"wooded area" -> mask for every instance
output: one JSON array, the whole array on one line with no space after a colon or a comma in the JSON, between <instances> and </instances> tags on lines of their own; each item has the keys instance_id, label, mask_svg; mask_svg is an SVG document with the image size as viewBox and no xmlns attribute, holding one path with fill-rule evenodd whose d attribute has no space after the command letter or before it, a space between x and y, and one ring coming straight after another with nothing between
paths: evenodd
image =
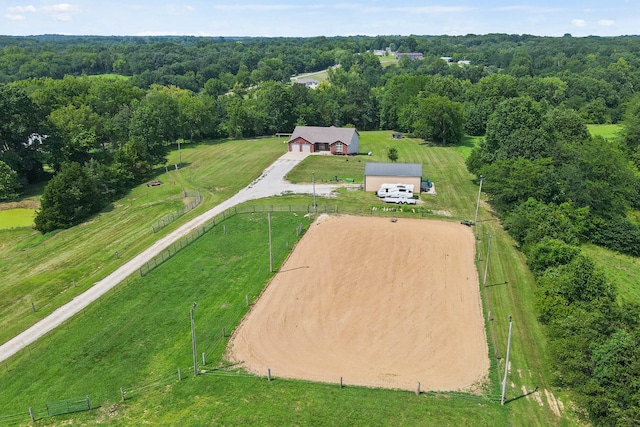
<instances>
[{"instance_id":1,"label":"wooded area","mask_svg":"<svg viewBox=\"0 0 640 427\"><path fill-rule=\"evenodd\" d=\"M538 282L538 304L541 321L548 325L559 386L573 387L594 422L604 425L632 424L640 418L640 352L639 307L618 299L615 287L580 249L580 243L591 242L624 253L640 257L640 227L631 214L640 207L640 51L637 37L558 38L495 34L461 36L266 38L124 37L0 37L0 200L16 199L27 184L47 181L35 227L45 233L76 225L153 174L154 168L164 165L167 151L174 143L217 138L242 138L292 131L296 125L353 126L360 130L392 129L442 145L459 144L465 134L485 137L467 160L468 169L483 179L489 201L525 254ZM623 131L616 139L591 138L585 123L621 123ZM387 49L391 52L422 52L425 59L400 58L398 63L383 67L372 49ZM328 78L315 89L291 83L290 76L327 70ZM453 57L453 64L440 57Z\"/></svg>"}]
</instances>

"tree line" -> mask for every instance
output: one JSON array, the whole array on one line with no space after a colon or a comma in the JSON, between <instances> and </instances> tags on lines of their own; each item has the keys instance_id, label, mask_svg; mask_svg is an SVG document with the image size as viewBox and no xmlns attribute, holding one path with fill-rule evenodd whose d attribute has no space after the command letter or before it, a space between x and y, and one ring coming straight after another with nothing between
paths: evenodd
<instances>
[{"instance_id":1,"label":"tree line","mask_svg":"<svg viewBox=\"0 0 640 427\"><path fill-rule=\"evenodd\" d=\"M600 137L591 137L579 112L564 106L553 107L549 102L538 102L529 97L516 97L500 102L487 120L485 138L467 160L468 169L482 178L489 200L507 230L527 257L527 262L536 279L536 305L540 320L546 327L557 385L574 389L581 406L587 409L591 421L598 425L634 425L640 414L639 398L640 364L637 357L640 353L640 308L636 302L620 301L616 286L590 256L581 252L580 245L589 242L634 256L640 256L640 227L628 215L640 207L640 176L636 165L632 160L637 153L637 142L630 137L637 119L628 115L624 134L616 141L607 141ZM628 114L635 114L637 101L635 97L629 104Z\"/></svg>"}]
</instances>

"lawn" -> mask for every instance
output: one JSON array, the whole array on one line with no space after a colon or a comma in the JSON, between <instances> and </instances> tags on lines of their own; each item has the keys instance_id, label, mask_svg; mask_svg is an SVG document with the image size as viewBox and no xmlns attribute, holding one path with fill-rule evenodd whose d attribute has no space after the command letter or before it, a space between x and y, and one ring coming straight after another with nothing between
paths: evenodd
<instances>
[{"instance_id":1,"label":"lawn","mask_svg":"<svg viewBox=\"0 0 640 427\"><path fill-rule=\"evenodd\" d=\"M92 424L98 418L105 418L115 425L141 424L147 422L158 425L247 425L319 424L354 425L388 424L391 419L412 424L424 424L435 418L448 425L457 425L474 417L478 425L506 424L508 412L496 400L452 393L439 396L432 393L417 397L413 393L350 387L341 390L338 386L277 379L272 383L231 370L214 371L193 379L189 316L192 301L196 301L195 317L198 359L204 351L208 363L200 368L209 369L222 365L226 338L222 338L222 327L229 333L246 311L245 294L253 302L270 276L266 214L236 215L224 223L227 233L219 226L143 278L138 278L114 290L104 299L12 360L0 374L1 382L6 385L0 392L0 413L13 415L31 406L41 415L43 403L89 394L99 411L73 415L74 423ZM289 213L272 214L275 267L279 266L296 238L295 228L302 222L307 226L309 221ZM120 386L125 389L128 400L124 405L118 403ZM184 376L182 382L177 381L178 366Z\"/></svg>"},{"instance_id":2,"label":"lawn","mask_svg":"<svg viewBox=\"0 0 640 427\"><path fill-rule=\"evenodd\" d=\"M618 124L588 124L587 127L589 131L592 136L601 136L606 139L614 139L618 137L622 129L622 126Z\"/></svg>"},{"instance_id":3,"label":"lawn","mask_svg":"<svg viewBox=\"0 0 640 427\"><path fill-rule=\"evenodd\" d=\"M640 304L640 289L637 287L640 282L640 259L638 258L618 253L598 246L589 244L590 245L582 245L582 251L594 259L599 266L603 268L608 278L617 285L620 298L629 302Z\"/></svg>"},{"instance_id":4,"label":"lawn","mask_svg":"<svg viewBox=\"0 0 640 427\"><path fill-rule=\"evenodd\" d=\"M398 61L395 56L396 55L388 55L386 56L381 56L379 57L382 67L386 67L390 65L393 65L398 63Z\"/></svg>"},{"instance_id":5,"label":"lawn","mask_svg":"<svg viewBox=\"0 0 640 427\"><path fill-rule=\"evenodd\" d=\"M127 196L111 205L85 223L71 229L43 235L31 228L0 229L0 275L4 278L0 285L0 342L4 342L56 309L103 278L157 240L196 215L226 199L258 177L264 168L285 152L287 145L278 143L276 138L251 141L218 141L182 146L183 167L179 170L171 169L166 173L163 167L155 178L163 182L162 186L148 187L143 184L131 190ZM198 208L156 233L151 232L151 225L183 207L182 187L188 190L200 190L204 200ZM177 152L171 152L168 163L175 164L178 160ZM33 313L32 302L37 311Z\"/></svg>"},{"instance_id":6,"label":"lawn","mask_svg":"<svg viewBox=\"0 0 640 427\"><path fill-rule=\"evenodd\" d=\"M113 79L118 80L129 80L130 76L123 75L119 74L109 73L105 73L107 74L91 75L90 75L86 77L93 78Z\"/></svg>"},{"instance_id":7,"label":"lawn","mask_svg":"<svg viewBox=\"0 0 640 427\"><path fill-rule=\"evenodd\" d=\"M485 316L492 312L486 323L492 363L490 393L481 397L457 393L416 395L410 392L371 389L277 379L273 382L234 371L217 370L193 379L189 316L190 305L197 300L196 317L197 353L206 352L207 368L216 367L223 359L224 343L220 329L231 332L245 311L245 294L253 301L269 278L266 215L238 215L224 222L227 234L218 226L143 278L135 278L119 286L71 321L0 366L0 414L23 412L30 406L40 410L47 401L88 395L102 407L94 411L40 421L45 424L73 420L74 426L101 422L112 425L149 424L164 425L506 425L526 426L577 425L569 395L553 388L545 347L546 340L533 308L533 279L522 256L494 216L482 205L478 224L479 276L482 284L489 234L492 240L487 285L481 288ZM361 132L361 151L372 156L356 156L349 161L316 155L307 159L290 175L308 183L314 170L317 178L355 175L367 160L385 161L388 147L397 147L401 162L422 162L424 171L435 184L438 195L422 195L426 208L450 211L449 221L474 216L478 184L466 170L459 147L431 147L413 139L393 140L390 132ZM257 170L249 162L269 163L284 150L284 143L275 148L262 140L206 144L183 148L182 157L186 165L179 171L159 177L171 188L173 178L189 188L201 188L208 207L231 194L231 188L249 179L253 172L241 174L237 170ZM273 215L273 231L277 266L283 261L296 238L294 230L304 217L285 213ZM370 193L342 190L336 197L318 203L336 205L341 213L365 211L377 201ZM501 406L497 400L503 373L508 329L507 315L513 315L514 327L506 406ZM290 195L255 201L264 205L309 203L309 196ZM94 262L94 277L101 278L117 264ZM37 238L27 234L24 241L9 246L38 247ZM554 413L555 398L561 398L565 408ZM126 390L128 400L120 403L120 386ZM70 231L43 237L41 244ZM183 381L177 382L177 367L182 369ZM241 151L244 146L254 144L255 151ZM145 186L132 191L130 197L146 190ZM61 252L74 250L72 245L60 247ZM96 248L84 247L87 257ZM112 259L112 245L104 256ZM151 220L137 224L145 229ZM411 213L397 213L393 215L419 215ZM178 157L174 151L170 163Z\"/></svg>"},{"instance_id":8,"label":"lawn","mask_svg":"<svg viewBox=\"0 0 640 427\"><path fill-rule=\"evenodd\" d=\"M25 227L29 227L33 225L33 219L35 215L35 209L21 208L16 208L14 209L0 210L0 229L5 229Z\"/></svg>"}]
</instances>

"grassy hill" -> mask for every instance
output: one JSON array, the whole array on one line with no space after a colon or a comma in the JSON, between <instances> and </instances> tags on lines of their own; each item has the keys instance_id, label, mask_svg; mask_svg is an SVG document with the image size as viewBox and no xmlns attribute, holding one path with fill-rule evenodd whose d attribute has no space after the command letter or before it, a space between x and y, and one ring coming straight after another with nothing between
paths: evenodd
<instances>
[{"instance_id":1,"label":"grassy hill","mask_svg":"<svg viewBox=\"0 0 640 427\"><path fill-rule=\"evenodd\" d=\"M258 177L263 169L286 151L286 145L277 143L275 138L259 140L223 141L182 146L183 169L158 170L157 178L163 182L162 186L148 187L143 184L131 190L129 194L80 226L70 229L43 235L31 228L0 229L0 275L4 278L0 283L0 342L6 341L47 315L112 272L161 237L198 214L226 199ZM198 208L157 233L152 232L151 226L164 217L183 208L186 200L182 195L182 188L189 190L200 190L204 200ZM179 161L175 151L168 160L171 166ZM32 301L37 311L33 312Z\"/></svg>"},{"instance_id":2,"label":"grassy hill","mask_svg":"<svg viewBox=\"0 0 640 427\"><path fill-rule=\"evenodd\" d=\"M514 243L484 204L480 209L478 226L479 276L482 284L490 234L491 246L486 287L481 287L485 316L492 315L486 323L492 364L487 391L483 396L458 393L424 393L419 396L407 391L380 390L277 379L271 382L230 368L218 370L224 362L225 328L228 336L246 311L245 296L254 301L269 278L266 214L234 215L143 278L135 277L118 287L57 330L0 366L0 421L12 419L29 425L28 407L43 417L46 402L90 395L98 410L42 419L39 423L85 425L99 422L111 425L151 424L168 425L465 425L475 426L512 425L520 426L577 425L568 394L553 388L550 367L546 364L545 339L532 305L533 279ZM272 139L255 141L225 141L182 148L183 169L158 175L164 185L150 188L143 185L88 224L49 236L37 236L28 229L0 235L2 260L19 263L20 271L0 286L1 301L12 295L13 301L29 304L21 292L26 283L35 283L34 288L51 294L51 308L81 291L69 285L72 273L84 278L78 289L104 276L156 238L149 230L150 224L182 204L178 188L200 189L206 198L201 207L175 223L180 223L222 200L247 183L286 149ZM292 181L309 182L313 171L318 181L336 176L361 180L365 161L385 161L388 147L397 147L400 162L419 162L436 187L437 195L422 195L426 211L448 212L451 216L425 214L450 221L474 217L478 185L465 169L463 157L473 140L460 147L431 147L413 139L393 140L390 132L361 132L361 153L373 153L348 158L310 156L291 173ZM306 220L289 212L273 214L276 266L281 263L297 238L295 228ZM338 206L341 212L367 212L370 206L379 203L372 194L341 190L336 197L318 203ZM192 301L199 302L195 311L198 358L206 352L206 374L193 378L189 315ZM513 315L514 327L506 405L500 406L499 397L508 331L507 315ZM4 339L28 324L22 317L34 318L45 313L14 315L9 308L2 312ZM310 205L310 197L290 195L255 202L272 205ZM48 277L64 289L49 290ZM126 400L121 402L120 387L126 391ZM175 163L178 153L171 153L170 163ZM394 212L395 216L420 214ZM120 260L112 256L119 247ZM178 367L184 378L178 382Z\"/></svg>"}]
</instances>

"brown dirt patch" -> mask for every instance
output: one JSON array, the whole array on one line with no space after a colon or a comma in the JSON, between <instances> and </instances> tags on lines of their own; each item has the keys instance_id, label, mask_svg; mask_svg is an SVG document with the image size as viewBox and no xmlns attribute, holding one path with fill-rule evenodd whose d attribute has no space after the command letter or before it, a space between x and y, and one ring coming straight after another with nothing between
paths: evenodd
<instances>
[{"instance_id":1,"label":"brown dirt patch","mask_svg":"<svg viewBox=\"0 0 640 427\"><path fill-rule=\"evenodd\" d=\"M34 209L40 209L40 202L36 200L23 200L25 201L13 202L8 202L0 203L0 210L6 210L19 208Z\"/></svg>"},{"instance_id":2,"label":"brown dirt patch","mask_svg":"<svg viewBox=\"0 0 640 427\"><path fill-rule=\"evenodd\" d=\"M273 376L336 383L343 377L346 384L413 390L420 381L422 390L458 390L477 391L477 386L486 380L489 367L488 349L484 327L477 272L474 263L474 237L470 228L454 222L401 219L394 223L387 218L345 217L325 217L315 222L234 333L229 344L227 357L251 372L264 376L270 368Z\"/></svg>"}]
</instances>

